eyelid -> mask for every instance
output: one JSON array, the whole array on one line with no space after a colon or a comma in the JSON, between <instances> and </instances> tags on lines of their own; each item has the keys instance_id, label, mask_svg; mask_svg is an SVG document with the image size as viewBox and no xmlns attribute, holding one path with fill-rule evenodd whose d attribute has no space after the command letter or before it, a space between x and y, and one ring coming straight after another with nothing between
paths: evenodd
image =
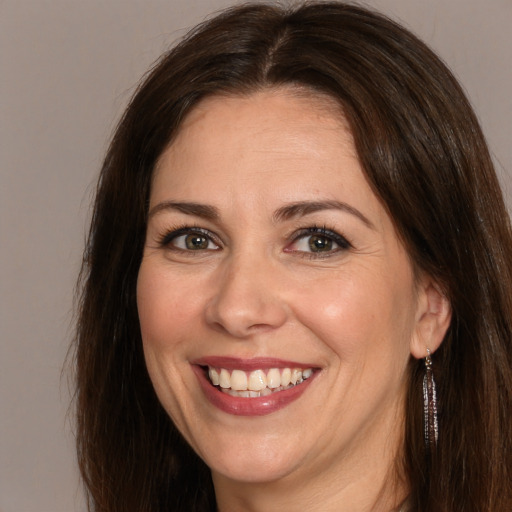
<instances>
[{"instance_id":1,"label":"eyelid","mask_svg":"<svg viewBox=\"0 0 512 512\"><path fill-rule=\"evenodd\" d=\"M321 227L314 225L303 228L296 229L285 238L289 240L289 244L285 248L285 252L300 254L305 257L315 258L325 258L333 255L339 252L353 248L353 246L347 238L336 231L325 226ZM221 249L223 245L222 241L218 235L208 229L195 225L184 224L165 229L162 234L158 237L158 243L161 247L183 252L198 253L206 251L212 251ZM304 251L287 248L300 239L314 235L319 235L331 239L338 247L330 251L322 252ZM216 249L188 250L173 246L171 242L181 236L191 235L192 234L198 234L205 237L216 246Z\"/></svg>"},{"instance_id":2,"label":"eyelid","mask_svg":"<svg viewBox=\"0 0 512 512\"><path fill-rule=\"evenodd\" d=\"M292 244L301 239L309 236L318 235L324 236L330 239L339 246L337 249L325 253L319 252L318 253L306 251L290 250L286 252L293 252L302 254L308 257L327 257L341 251L347 250L353 248L353 246L347 238L336 231L336 230L325 227L312 226L296 230L289 236L290 242Z\"/></svg>"},{"instance_id":3,"label":"eyelid","mask_svg":"<svg viewBox=\"0 0 512 512\"><path fill-rule=\"evenodd\" d=\"M171 245L171 242L181 236L193 234L199 234L208 238L211 242L217 246L217 250L221 248L222 244L220 239L216 234L209 230L195 225L180 225L165 230L158 238L158 242L161 247L167 247L177 251L190 252ZM205 249L210 251L213 249Z\"/></svg>"}]
</instances>

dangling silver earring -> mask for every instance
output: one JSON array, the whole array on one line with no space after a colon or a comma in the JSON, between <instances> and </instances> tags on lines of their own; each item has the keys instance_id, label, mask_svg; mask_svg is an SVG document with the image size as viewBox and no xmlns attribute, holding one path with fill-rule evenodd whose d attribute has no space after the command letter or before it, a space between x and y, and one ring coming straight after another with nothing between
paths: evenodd
<instances>
[{"instance_id":1,"label":"dangling silver earring","mask_svg":"<svg viewBox=\"0 0 512 512\"><path fill-rule=\"evenodd\" d=\"M423 381L424 414L424 428L425 442L427 447L433 449L438 441L438 427L437 404L436 388L433 374L431 354L429 349L427 349L427 355L425 359L425 373Z\"/></svg>"}]
</instances>

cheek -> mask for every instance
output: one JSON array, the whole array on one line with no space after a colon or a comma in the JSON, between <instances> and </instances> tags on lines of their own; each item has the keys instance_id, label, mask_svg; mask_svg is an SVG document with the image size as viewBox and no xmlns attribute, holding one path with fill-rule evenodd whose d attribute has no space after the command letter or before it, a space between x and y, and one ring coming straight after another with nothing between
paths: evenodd
<instances>
[{"instance_id":1,"label":"cheek","mask_svg":"<svg viewBox=\"0 0 512 512\"><path fill-rule=\"evenodd\" d=\"M150 264L143 262L140 268L137 283L137 304L142 336L144 344L149 345L163 349L172 345L179 344L182 335L197 324L199 304L199 298L193 294L192 289L187 289L186 283L182 283L175 279L170 279L165 271L161 271Z\"/></svg>"},{"instance_id":2,"label":"cheek","mask_svg":"<svg viewBox=\"0 0 512 512\"><path fill-rule=\"evenodd\" d=\"M190 376L179 370L188 365L180 348L187 335L193 327L193 320L197 318L194 305L184 300L185 295L180 290L178 283L173 282L155 265L151 261L143 262L140 267L137 284L137 302L144 354L146 365L157 396L167 412L181 431L185 433L184 411L187 405L182 403L181 397L185 396L190 384L187 380Z\"/></svg>"},{"instance_id":3,"label":"cheek","mask_svg":"<svg viewBox=\"0 0 512 512\"><path fill-rule=\"evenodd\" d=\"M402 281L408 285L397 284L401 280L387 279L382 272L355 272L320 281L312 281L294 295L301 298L295 301L295 313L301 323L305 325L336 353L344 358L361 357L363 353L375 349L391 348L398 345L405 346L412 331L413 303L412 288L407 280Z\"/></svg>"}]
</instances>

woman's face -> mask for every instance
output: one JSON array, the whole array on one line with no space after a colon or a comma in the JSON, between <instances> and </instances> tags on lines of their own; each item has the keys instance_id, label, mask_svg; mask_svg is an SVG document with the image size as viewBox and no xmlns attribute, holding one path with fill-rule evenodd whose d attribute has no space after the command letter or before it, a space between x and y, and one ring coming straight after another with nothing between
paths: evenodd
<instances>
[{"instance_id":1,"label":"woman's face","mask_svg":"<svg viewBox=\"0 0 512 512\"><path fill-rule=\"evenodd\" d=\"M188 442L212 469L215 482L255 482L316 480L326 486L331 475L367 474L392 462L402 437L402 413L406 382L406 368L420 318L418 294L408 256L398 238L389 217L365 180L352 139L338 107L328 99L302 96L284 89L256 93L248 97L214 97L204 100L187 117L176 139L160 158L152 182L146 244L138 278L137 299L147 368L159 399Z\"/></svg>"}]
</instances>

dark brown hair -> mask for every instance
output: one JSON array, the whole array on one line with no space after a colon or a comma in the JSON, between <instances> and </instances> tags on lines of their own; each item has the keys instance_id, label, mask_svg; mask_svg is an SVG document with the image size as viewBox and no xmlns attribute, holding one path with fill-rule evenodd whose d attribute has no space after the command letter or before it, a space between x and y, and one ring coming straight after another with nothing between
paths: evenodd
<instances>
[{"instance_id":1,"label":"dark brown hair","mask_svg":"<svg viewBox=\"0 0 512 512\"><path fill-rule=\"evenodd\" d=\"M484 138L464 93L444 64L418 39L389 19L360 7L335 2L309 3L288 9L273 5L255 4L230 9L198 27L159 61L140 86L119 124L102 168L80 282L79 316L76 340L78 456L92 511L215 511L215 497L208 468L188 447L157 400L145 368L135 297L137 275L143 251L150 184L155 162L179 130L181 121L200 99L213 94L249 94L260 89L292 85L328 95L338 101L353 132L358 155L370 185L390 214L416 268L434 277L452 304L453 319L445 340L433 357L439 397L440 438L434 453L424 449L421 390L423 362L411 359L403 454L399 462L409 484L412 510L420 512L504 512L512 509L512 238L510 222Z\"/></svg>"}]
</instances>

